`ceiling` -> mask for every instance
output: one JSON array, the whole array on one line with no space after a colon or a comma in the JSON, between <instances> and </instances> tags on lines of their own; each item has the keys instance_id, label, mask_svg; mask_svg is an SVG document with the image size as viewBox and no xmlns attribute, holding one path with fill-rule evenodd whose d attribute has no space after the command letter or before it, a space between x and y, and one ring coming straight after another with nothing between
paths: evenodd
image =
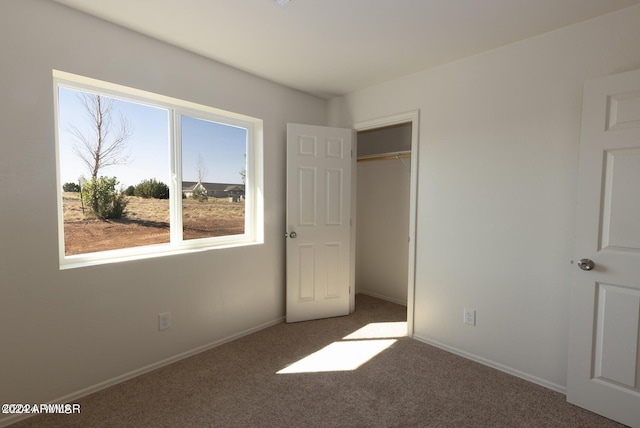
<instances>
[{"instance_id":1,"label":"ceiling","mask_svg":"<svg viewBox=\"0 0 640 428\"><path fill-rule=\"evenodd\" d=\"M293 0L282 7L273 0L52 0L270 80L324 98L339 95L495 48L632 5L640 4L640 0Z\"/></svg>"}]
</instances>

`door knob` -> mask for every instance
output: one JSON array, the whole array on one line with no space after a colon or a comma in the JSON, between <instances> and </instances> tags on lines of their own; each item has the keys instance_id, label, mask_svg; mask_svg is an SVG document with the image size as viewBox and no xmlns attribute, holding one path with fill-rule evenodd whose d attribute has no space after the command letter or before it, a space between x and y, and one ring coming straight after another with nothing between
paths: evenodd
<instances>
[{"instance_id":1,"label":"door knob","mask_svg":"<svg viewBox=\"0 0 640 428\"><path fill-rule=\"evenodd\" d=\"M291 239L295 239L297 237L297 233L294 231L290 233L289 236Z\"/></svg>"},{"instance_id":2,"label":"door knob","mask_svg":"<svg viewBox=\"0 0 640 428\"><path fill-rule=\"evenodd\" d=\"M594 262L592 260L588 259L580 259L577 264L580 269L587 271L593 270L595 266Z\"/></svg>"}]
</instances>

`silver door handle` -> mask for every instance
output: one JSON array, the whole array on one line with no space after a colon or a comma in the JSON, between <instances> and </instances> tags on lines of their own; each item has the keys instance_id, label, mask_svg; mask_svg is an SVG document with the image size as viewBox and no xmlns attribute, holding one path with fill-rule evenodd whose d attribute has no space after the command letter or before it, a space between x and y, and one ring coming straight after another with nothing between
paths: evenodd
<instances>
[{"instance_id":1,"label":"silver door handle","mask_svg":"<svg viewBox=\"0 0 640 428\"><path fill-rule=\"evenodd\" d=\"M595 264L592 260L588 259L580 259L577 264L579 268L586 271L590 271L594 269L595 265Z\"/></svg>"},{"instance_id":2,"label":"silver door handle","mask_svg":"<svg viewBox=\"0 0 640 428\"><path fill-rule=\"evenodd\" d=\"M297 237L297 233L294 231L290 233L289 236L291 239L295 239Z\"/></svg>"}]
</instances>

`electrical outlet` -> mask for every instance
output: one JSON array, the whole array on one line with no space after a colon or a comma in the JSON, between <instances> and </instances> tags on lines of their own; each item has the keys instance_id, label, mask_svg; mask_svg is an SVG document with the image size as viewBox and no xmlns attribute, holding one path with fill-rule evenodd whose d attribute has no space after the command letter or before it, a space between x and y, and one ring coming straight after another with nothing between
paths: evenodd
<instances>
[{"instance_id":1,"label":"electrical outlet","mask_svg":"<svg viewBox=\"0 0 640 428\"><path fill-rule=\"evenodd\" d=\"M463 322L470 325L475 326L476 322L476 314L475 310L465 308L464 311L464 315Z\"/></svg>"},{"instance_id":2,"label":"electrical outlet","mask_svg":"<svg viewBox=\"0 0 640 428\"><path fill-rule=\"evenodd\" d=\"M164 312L166 313L162 313L158 314L158 329L161 330L165 330L171 327L171 313L169 312Z\"/></svg>"}]
</instances>

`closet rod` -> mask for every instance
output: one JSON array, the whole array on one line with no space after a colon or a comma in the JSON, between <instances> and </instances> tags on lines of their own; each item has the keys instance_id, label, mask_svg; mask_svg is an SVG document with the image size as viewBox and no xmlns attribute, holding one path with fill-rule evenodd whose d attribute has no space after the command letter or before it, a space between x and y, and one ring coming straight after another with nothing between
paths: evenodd
<instances>
[{"instance_id":1,"label":"closet rod","mask_svg":"<svg viewBox=\"0 0 640 428\"><path fill-rule=\"evenodd\" d=\"M357 162L361 162L379 160L392 160L397 159L410 158L412 153L408 152L402 152L404 153L391 154L359 158L358 157Z\"/></svg>"}]
</instances>

